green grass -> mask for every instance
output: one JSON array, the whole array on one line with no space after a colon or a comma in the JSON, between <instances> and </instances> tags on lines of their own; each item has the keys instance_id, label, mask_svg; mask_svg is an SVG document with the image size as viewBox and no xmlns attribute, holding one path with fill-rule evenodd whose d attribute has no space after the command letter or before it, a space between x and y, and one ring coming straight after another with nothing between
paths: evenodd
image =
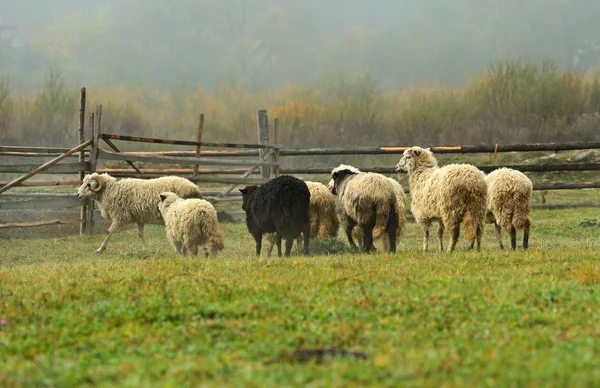
<instances>
[{"instance_id":1,"label":"green grass","mask_svg":"<svg viewBox=\"0 0 600 388\"><path fill-rule=\"evenodd\" d=\"M584 219L600 219L598 208L556 211L535 210L530 252L498 252L491 227L486 228L483 252L467 252L464 240L456 253L420 253L421 231L411 223L395 255L381 254L365 255L349 251L340 236L339 241L314 242L311 257L256 259L253 255L254 243L242 224L222 224L227 247L217 260L179 258L165 240L162 227L148 227L149 251L144 251L134 229L115 234L104 255L93 254L103 236L75 236L56 239L2 241L0 252L0 319L7 323L0 327L0 387L23 386L348 386L380 385L437 386L595 386L600 379L600 227L585 227L580 224ZM282 353L298 349L336 347L367 353L368 360L337 359L321 364L267 363Z\"/></svg>"}]
</instances>

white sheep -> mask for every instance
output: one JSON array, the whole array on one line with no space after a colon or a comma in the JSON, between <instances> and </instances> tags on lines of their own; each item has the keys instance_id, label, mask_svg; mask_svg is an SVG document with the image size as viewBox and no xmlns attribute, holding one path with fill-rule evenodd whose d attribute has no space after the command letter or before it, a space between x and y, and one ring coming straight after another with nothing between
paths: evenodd
<instances>
[{"instance_id":1,"label":"white sheep","mask_svg":"<svg viewBox=\"0 0 600 388\"><path fill-rule=\"evenodd\" d=\"M310 203L309 207L310 219L310 237L323 239L334 238L337 234L339 227L339 221L337 217L335 199L330 191L324 184L317 182L305 181L310 193ZM270 233L266 235L268 243L267 252L267 256L270 256L275 245L276 233ZM297 246L300 247L301 241L301 236L297 240Z\"/></svg>"},{"instance_id":2,"label":"white sheep","mask_svg":"<svg viewBox=\"0 0 600 388\"><path fill-rule=\"evenodd\" d=\"M165 230L167 238L171 244L179 254L186 256L188 253L194 256L198 254L198 246L203 246L207 258L210 255L205 245L209 246L212 257L216 257L217 252L224 249L223 237L219 229L216 211L212 204L205 200L201 199L183 199L171 192L163 192L159 196L161 202L159 208L161 214L165 222Z\"/></svg>"},{"instance_id":3,"label":"white sheep","mask_svg":"<svg viewBox=\"0 0 600 388\"><path fill-rule=\"evenodd\" d=\"M439 169L437 161L430 150L417 147L411 147L404 152L402 158L396 166L396 172L407 172L409 176L410 191L412 200L411 211L417 223L421 224L424 232L423 250L428 251L429 230L431 222L435 221L439 223L438 235L440 251L443 251L443 233L447 228L451 238L448 251L453 252L460 233L460 225L464 217L469 213L473 220L477 244L477 250L480 250L481 239L486 208L487 187L483 173L474 166L466 164L451 164Z\"/></svg>"},{"instance_id":4,"label":"white sheep","mask_svg":"<svg viewBox=\"0 0 600 388\"><path fill-rule=\"evenodd\" d=\"M398 226L396 234L396 242L401 237L404 231L406 222L406 195L403 188L399 182L394 179L387 177L394 187L396 198L396 217L398 221ZM389 251L389 239L385 231L378 227L375 227L373 231L373 241L382 240L383 248L384 250ZM362 230L357 225L353 230L352 234L358 245L363 245L362 236ZM346 225L347 221L347 217L342 208L338 209L339 218L343 225Z\"/></svg>"},{"instance_id":5,"label":"white sheep","mask_svg":"<svg viewBox=\"0 0 600 388\"><path fill-rule=\"evenodd\" d=\"M144 236L144 224L164 224L158 208L160 201L159 194L168 191L176 193L183 198L202 198L200 191L196 185L184 178L171 176L145 180L128 178L119 181L107 174L101 174L93 173L85 177L77 193L78 198L93 198L99 205L103 217L111 222L106 237L96 252L101 253L105 250L111 235L121 227L133 223L137 224L138 234L145 248L148 248Z\"/></svg>"},{"instance_id":6,"label":"white sheep","mask_svg":"<svg viewBox=\"0 0 600 388\"><path fill-rule=\"evenodd\" d=\"M495 224L496 235L500 249L504 249L501 229L503 228L509 233L511 241L511 249L516 250L516 231L523 228L523 249L528 249L528 244L531 221L531 199L533 192L533 185L530 179L526 175L519 171L508 168L501 168L493 171L485 177L488 188L486 222ZM467 239L471 241L471 247L474 243L472 229L472 223L470 219L465 221L467 233Z\"/></svg>"},{"instance_id":7,"label":"white sheep","mask_svg":"<svg viewBox=\"0 0 600 388\"><path fill-rule=\"evenodd\" d=\"M396 206L396 195L394 187L387 177L380 174L362 172L353 166L341 165L332 170L331 179L328 186L332 193L340 198L341 206L346 218L345 230L349 242L352 247L356 247L352 234L354 227L359 226L363 233L363 247L366 252L370 252L373 247L373 229L378 228L388 234L390 252L395 252L396 246L396 233L399 221L397 217Z\"/></svg>"}]
</instances>

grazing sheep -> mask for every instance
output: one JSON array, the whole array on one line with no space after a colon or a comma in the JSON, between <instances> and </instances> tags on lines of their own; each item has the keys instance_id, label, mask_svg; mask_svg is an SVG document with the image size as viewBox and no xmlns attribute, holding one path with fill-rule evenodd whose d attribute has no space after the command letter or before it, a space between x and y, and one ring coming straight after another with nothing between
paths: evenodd
<instances>
[{"instance_id":1,"label":"grazing sheep","mask_svg":"<svg viewBox=\"0 0 600 388\"><path fill-rule=\"evenodd\" d=\"M310 223L309 208L311 194L306 184L298 178L284 175L274 179L261 186L247 186L240 190L243 197L242 209L246 212L246 221L248 230L256 242L256 255L260 256L263 233L276 233L276 242L278 249L278 256L281 256L281 239L286 238L286 246L285 255L289 257L294 240L299 237L302 232L304 236L304 255L308 255L310 232Z\"/></svg>"},{"instance_id":2,"label":"grazing sheep","mask_svg":"<svg viewBox=\"0 0 600 388\"><path fill-rule=\"evenodd\" d=\"M405 151L402 158L396 166L396 172L407 172L409 176L409 183L412 200L411 209L417 223L421 224L424 232L423 250L428 251L429 230L431 222L435 221L439 223L438 235L440 251L443 251L443 232L447 228L451 238L448 251L453 252L460 233L460 225L464 217L469 213L473 220L478 252L480 248L486 205L487 186L482 172L473 166L465 164L451 164L439 169L436 159L430 150L417 147L411 147Z\"/></svg>"},{"instance_id":3,"label":"grazing sheep","mask_svg":"<svg viewBox=\"0 0 600 388\"><path fill-rule=\"evenodd\" d=\"M406 195L401 185L394 179L388 178L394 187L396 198L396 215L398 222L398 227L396 233L396 242L401 237L404 231L406 222ZM389 239L385 231L379 227L375 227L373 231L373 240L376 241L381 239L382 241L384 250L389 251ZM363 246L362 233L361 227L355 226L352 232L353 238L357 241L359 246ZM340 221L343 225L347 225L347 216L341 207L337 209L337 210Z\"/></svg>"},{"instance_id":4,"label":"grazing sheep","mask_svg":"<svg viewBox=\"0 0 600 388\"><path fill-rule=\"evenodd\" d=\"M332 193L340 198L342 211L345 221L345 229L348 240L352 247L357 248L352 235L354 227L358 226L362 232L363 250L369 253L373 248L373 232L375 228L388 234L389 242L388 251L395 252L396 246L396 235L399 221L397 216L396 193L394 187L388 178L380 174L362 172L354 167L342 164L331 171L332 178L328 186Z\"/></svg>"},{"instance_id":5,"label":"grazing sheep","mask_svg":"<svg viewBox=\"0 0 600 388\"><path fill-rule=\"evenodd\" d=\"M507 168L501 168L491 172L485 178L488 188L486 222L495 224L496 235L500 249L504 249L501 228L503 228L509 233L511 240L511 249L516 250L516 231L523 228L523 249L528 249L529 234L531 223L531 199L533 191L533 186L531 180L524 174L516 170ZM472 222L469 217L465 222L467 238L471 243L471 248L474 243L472 228Z\"/></svg>"},{"instance_id":6,"label":"grazing sheep","mask_svg":"<svg viewBox=\"0 0 600 388\"><path fill-rule=\"evenodd\" d=\"M145 249L147 244L144 238L144 224L164 224L157 206L160 204L159 194L170 190L183 198L203 198L197 186L185 178L171 176L145 180L127 178L118 181L109 175L94 173L86 176L78 190L77 197L81 199L86 198L92 198L99 204L102 216L111 222L106 237L96 252L100 253L104 251L112 234L121 227L136 222L138 229L138 234L141 239Z\"/></svg>"},{"instance_id":7,"label":"grazing sheep","mask_svg":"<svg viewBox=\"0 0 600 388\"><path fill-rule=\"evenodd\" d=\"M310 217L310 237L324 239L332 238L336 236L339 228L339 222L336 213L336 206L335 199L331 193L325 185L319 182L305 181L310 193L310 203L309 207ZM276 233L270 233L265 236L269 244L267 248L267 256L271 255L276 239ZM297 246L300 247L300 236L297 240Z\"/></svg>"},{"instance_id":8,"label":"grazing sheep","mask_svg":"<svg viewBox=\"0 0 600 388\"><path fill-rule=\"evenodd\" d=\"M167 239L180 255L186 256L188 253L194 256L198 254L198 246L203 246L206 257L210 256L205 244L208 244L212 257L216 257L217 252L224 249L223 237L220 231L216 211L212 204L205 200L201 199L183 199L171 192L164 192L159 195L160 201L159 210L164 219Z\"/></svg>"}]
</instances>

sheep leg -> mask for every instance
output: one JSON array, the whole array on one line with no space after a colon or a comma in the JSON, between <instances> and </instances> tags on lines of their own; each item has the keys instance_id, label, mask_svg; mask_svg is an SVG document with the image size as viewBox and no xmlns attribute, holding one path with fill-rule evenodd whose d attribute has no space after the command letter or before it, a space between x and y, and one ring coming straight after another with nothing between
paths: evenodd
<instances>
[{"instance_id":1,"label":"sheep leg","mask_svg":"<svg viewBox=\"0 0 600 388\"><path fill-rule=\"evenodd\" d=\"M375 226L375 222L373 218L373 222L362 226L363 236L363 246L364 252L369 253L373 248L373 230Z\"/></svg>"},{"instance_id":2,"label":"sheep leg","mask_svg":"<svg viewBox=\"0 0 600 388\"><path fill-rule=\"evenodd\" d=\"M512 250L516 250L516 228L513 226L511 226L510 231L511 244L511 248Z\"/></svg>"},{"instance_id":3,"label":"sheep leg","mask_svg":"<svg viewBox=\"0 0 600 388\"><path fill-rule=\"evenodd\" d=\"M272 255L272 252L275 245L275 240L271 235L267 237L268 246L267 247L266 256L269 257Z\"/></svg>"},{"instance_id":4,"label":"sheep leg","mask_svg":"<svg viewBox=\"0 0 600 388\"><path fill-rule=\"evenodd\" d=\"M504 248L504 247L502 239L501 227L496 222L495 224L496 236L499 243L500 250L503 250Z\"/></svg>"},{"instance_id":5,"label":"sheep leg","mask_svg":"<svg viewBox=\"0 0 600 388\"><path fill-rule=\"evenodd\" d=\"M458 241L460 233L460 222L455 222L447 229L449 229L449 233L451 237L451 239L450 244L448 248L448 252L453 252Z\"/></svg>"},{"instance_id":6,"label":"sheep leg","mask_svg":"<svg viewBox=\"0 0 600 388\"><path fill-rule=\"evenodd\" d=\"M282 251L281 247L282 241L282 236L278 231L276 234L276 243L278 251L278 257L281 257L282 255ZM286 248L287 246L287 239L286 241Z\"/></svg>"},{"instance_id":7,"label":"sheep leg","mask_svg":"<svg viewBox=\"0 0 600 388\"><path fill-rule=\"evenodd\" d=\"M107 232L106 236L101 245L96 251L96 253L102 253L106 248L109 240L112 234L117 231L117 230L120 226L117 222L113 222L110 226Z\"/></svg>"},{"instance_id":8,"label":"sheep leg","mask_svg":"<svg viewBox=\"0 0 600 388\"><path fill-rule=\"evenodd\" d=\"M185 248L183 244L183 242L179 241L175 242L174 243L174 247L175 245L176 252L183 256L185 256L186 255Z\"/></svg>"},{"instance_id":9,"label":"sheep leg","mask_svg":"<svg viewBox=\"0 0 600 388\"><path fill-rule=\"evenodd\" d=\"M294 238L289 235L286 237L285 256L289 258L291 254L291 250L293 246L294 240ZM279 237L279 243L280 241L279 248L281 244L281 237ZM280 251L280 257L281 255L281 249Z\"/></svg>"},{"instance_id":10,"label":"sheep leg","mask_svg":"<svg viewBox=\"0 0 600 388\"><path fill-rule=\"evenodd\" d=\"M254 233L253 236L255 240L256 244L256 256L260 258L260 254L262 245L262 233Z\"/></svg>"},{"instance_id":11,"label":"sheep leg","mask_svg":"<svg viewBox=\"0 0 600 388\"><path fill-rule=\"evenodd\" d=\"M396 241L398 226L399 221L394 210L391 210L390 217L388 222L387 231L387 239L384 234L384 248L387 252L394 253L396 252L396 247L397 241ZM388 246L386 246L386 242L389 242Z\"/></svg>"},{"instance_id":12,"label":"sheep leg","mask_svg":"<svg viewBox=\"0 0 600 388\"><path fill-rule=\"evenodd\" d=\"M302 232L304 240L304 247L303 252L304 256L308 256L309 252L310 231L310 224L307 223L304 228L303 232Z\"/></svg>"},{"instance_id":13,"label":"sheep leg","mask_svg":"<svg viewBox=\"0 0 600 388\"><path fill-rule=\"evenodd\" d=\"M439 248L440 252L443 252L444 250L443 243L444 225L442 222L439 222L439 225L437 235L438 233Z\"/></svg>"},{"instance_id":14,"label":"sheep leg","mask_svg":"<svg viewBox=\"0 0 600 388\"><path fill-rule=\"evenodd\" d=\"M148 246L146 241L144 237L144 224L137 223L138 234L142 241L144 249L148 249Z\"/></svg>"},{"instance_id":15,"label":"sheep leg","mask_svg":"<svg viewBox=\"0 0 600 388\"><path fill-rule=\"evenodd\" d=\"M530 224L531 223L527 222L524 227L523 242L523 249L526 250L528 249L528 244L530 228Z\"/></svg>"},{"instance_id":16,"label":"sheep leg","mask_svg":"<svg viewBox=\"0 0 600 388\"><path fill-rule=\"evenodd\" d=\"M354 220L348 217L347 222L345 229L345 230L347 237L349 243L352 248L358 248L352 236L352 232L354 228L357 224Z\"/></svg>"},{"instance_id":17,"label":"sheep leg","mask_svg":"<svg viewBox=\"0 0 600 388\"><path fill-rule=\"evenodd\" d=\"M187 250L192 256L196 257L198 254L198 248L196 244L190 243L186 245Z\"/></svg>"},{"instance_id":18,"label":"sheep leg","mask_svg":"<svg viewBox=\"0 0 600 388\"><path fill-rule=\"evenodd\" d=\"M430 221L427 221L423 223L422 227L424 234L423 247L423 251L428 251L428 245L430 229Z\"/></svg>"},{"instance_id":19,"label":"sheep leg","mask_svg":"<svg viewBox=\"0 0 600 388\"><path fill-rule=\"evenodd\" d=\"M471 241L469 246L469 250L473 250L475 245L475 239L474 239L472 240Z\"/></svg>"},{"instance_id":20,"label":"sheep leg","mask_svg":"<svg viewBox=\"0 0 600 388\"><path fill-rule=\"evenodd\" d=\"M478 224L476 227L476 233L477 247L477 251L480 252L481 248L481 243L483 231L483 226L482 224Z\"/></svg>"}]
</instances>

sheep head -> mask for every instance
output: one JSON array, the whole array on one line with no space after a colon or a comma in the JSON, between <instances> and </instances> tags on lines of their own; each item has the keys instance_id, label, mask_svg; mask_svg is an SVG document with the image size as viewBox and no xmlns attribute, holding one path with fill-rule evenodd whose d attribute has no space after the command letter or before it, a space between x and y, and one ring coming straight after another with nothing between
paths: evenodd
<instances>
[{"instance_id":1,"label":"sheep head","mask_svg":"<svg viewBox=\"0 0 600 388\"><path fill-rule=\"evenodd\" d=\"M246 186L242 189L238 189L242 194L242 201L243 199L242 205L242 209L246 212L247 208L251 195L261 186L253 185L248 185L250 186Z\"/></svg>"},{"instance_id":2,"label":"sheep head","mask_svg":"<svg viewBox=\"0 0 600 388\"><path fill-rule=\"evenodd\" d=\"M174 202L178 199L180 198L175 193L171 192L163 192L159 194L160 202L158 205L158 209L161 214Z\"/></svg>"},{"instance_id":3,"label":"sheep head","mask_svg":"<svg viewBox=\"0 0 600 388\"><path fill-rule=\"evenodd\" d=\"M83 180L81 185L78 190L77 195L78 198L81 199L92 197L97 194L101 192L106 186L107 182L115 179L111 177L107 174L100 174L94 173L86 176Z\"/></svg>"},{"instance_id":4,"label":"sheep head","mask_svg":"<svg viewBox=\"0 0 600 388\"><path fill-rule=\"evenodd\" d=\"M429 148L425 149L417 146L414 146L404 151L403 156L398 163L395 168L396 172L400 173L405 172L410 174L413 171L420 168L430 168L437 167L437 162L435 158Z\"/></svg>"},{"instance_id":5,"label":"sheep head","mask_svg":"<svg viewBox=\"0 0 600 388\"><path fill-rule=\"evenodd\" d=\"M332 170L331 175L331 179L327 186L329 190L330 190L332 194L337 195L341 186L348 176L355 175L361 172L359 169L352 166L342 164Z\"/></svg>"}]
</instances>

